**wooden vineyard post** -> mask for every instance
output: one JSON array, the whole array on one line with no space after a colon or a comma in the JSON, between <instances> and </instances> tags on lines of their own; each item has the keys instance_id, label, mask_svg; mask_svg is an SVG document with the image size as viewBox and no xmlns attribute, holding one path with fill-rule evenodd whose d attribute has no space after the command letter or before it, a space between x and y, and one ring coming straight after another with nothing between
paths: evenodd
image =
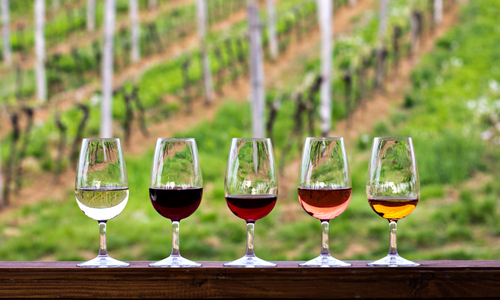
<instances>
[{"instance_id":1,"label":"wooden vineyard post","mask_svg":"<svg viewBox=\"0 0 500 300\"><path fill-rule=\"evenodd\" d=\"M10 29L9 6L9 0L1 0L1 6L2 28L2 34L3 50L3 54L4 62L7 67L11 67L12 65L11 45L10 36Z\"/></svg>"},{"instance_id":2,"label":"wooden vineyard post","mask_svg":"<svg viewBox=\"0 0 500 300\"><path fill-rule=\"evenodd\" d=\"M332 58L332 51L333 47L332 34L333 9L331 0L317 0L320 29L321 29L321 76L322 78L320 92L320 102L319 113L321 120L321 125L320 127L322 136L327 136L331 127L331 115L332 111L331 96L331 80Z\"/></svg>"},{"instance_id":3,"label":"wooden vineyard post","mask_svg":"<svg viewBox=\"0 0 500 300\"><path fill-rule=\"evenodd\" d=\"M19 126L18 113L12 113L10 119L13 129L12 134L12 138L9 156L9 158L5 175L5 184L3 197L3 201L1 204L0 209L8 206L10 201L10 197L11 183L13 176L15 159L16 155L17 145L20 135L20 130Z\"/></svg>"},{"instance_id":4,"label":"wooden vineyard post","mask_svg":"<svg viewBox=\"0 0 500 300\"><path fill-rule=\"evenodd\" d=\"M281 104L281 93L277 94L274 100L275 101L271 101L267 102L267 104L269 108L269 116L268 120L266 124L266 129L267 137L268 137L274 142L273 128L275 123L279 108L280 108Z\"/></svg>"},{"instance_id":5,"label":"wooden vineyard post","mask_svg":"<svg viewBox=\"0 0 500 300\"><path fill-rule=\"evenodd\" d=\"M386 32L388 17L388 0L380 0L380 11L379 13L380 17L378 33L378 43L379 45L377 51L376 71L375 84L375 88L380 91L383 90L384 74L384 54L385 48L384 37Z\"/></svg>"},{"instance_id":6,"label":"wooden vineyard post","mask_svg":"<svg viewBox=\"0 0 500 300\"><path fill-rule=\"evenodd\" d=\"M96 4L96 0L87 0L87 19L86 21L87 29L90 33L91 32L95 30L95 16Z\"/></svg>"},{"instance_id":7,"label":"wooden vineyard post","mask_svg":"<svg viewBox=\"0 0 500 300\"><path fill-rule=\"evenodd\" d=\"M259 18L259 9L256 3L250 2L247 7L249 29L250 49L250 68L252 115L252 137L257 138L263 138L265 134L264 129L265 102L263 61L261 33L261 24Z\"/></svg>"},{"instance_id":8,"label":"wooden vineyard post","mask_svg":"<svg viewBox=\"0 0 500 300\"><path fill-rule=\"evenodd\" d=\"M276 20L276 10L274 0L266 0L267 8L267 12L268 16L267 21L268 29L269 43L271 58L276 61L278 54L278 43L277 39Z\"/></svg>"},{"instance_id":9,"label":"wooden vineyard post","mask_svg":"<svg viewBox=\"0 0 500 300\"><path fill-rule=\"evenodd\" d=\"M45 73L45 39L44 35L45 21L45 0L35 0L35 42L36 56L35 71L36 81L37 99L41 102L45 102L47 99L46 74Z\"/></svg>"},{"instance_id":10,"label":"wooden vineyard post","mask_svg":"<svg viewBox=\"0 0 500 300\"><path fill-rule=\"evenodd\" d=\"M344 73L344 74L342 78L344 82L345 92L345 105L346 109L347 127L350 127L351 123L351 114L352 110L351 105L352 82L352 78L350 69Z\"/></svg>"},{"instance_id":11,"label":"wooden vineyard post","mask_svg":"<svg viewBox=\"0 0 500 300\"><path fill-rule=\"evenodd\" d=\"M201 45L201 56L203 68L204 80L205 94L206 98L205 103L206 105L210 105L213 101L214 94L213 89L213 84L209 57L207 53L206 33L208 24L207 13L207 9L206 0L197 0L197 6L198 28L198 33Z\"/></svg>"},{"instance_id":12,"label":"wooden vineyard post","mask_svg":"<svg viewBox=\"0 0 500 300\"><path fill-rule=\"evenodd\" d=\"M140 53L139 40L140 34L139 29L140 31L139 22L139 9L138 0L129 0L129 6L131 25L131 31L130 29L131 37L131 61L136 64L140 59Z\"/></svg>"},{"instance_id":13,"label":"wooden vineyard post","mask_svg":"<svg viewBox=\"0 0 500 300\"><path fill-rule=\"evenodd\" d=\"M81 141L82 141L85 128L87 122L89 117L89 108L88 106L81 103L77 103L77 108L81 110L83 112L83 116L77 128L77 132L76 132L74 141L73 141L71 153L70 158L74 169L76 167L79 155L79 146L81 146Z\"/></svg>"},{"instance_id":14,"label":"wooden vineyard post","mask_svg":"<svg viewBox=\"0 0 500 300\"><path fill-rule=\"evenodd\" d=\"M62 173L63 167L64 152L64 148L66 144L67 136L67 126L61 121L60 116L56 107L56 110L54 116L55 122L58 129L60 133L60 139L58 149L58 156L56 164L56 175L55 180L56 184L58 184L60 180L60 174Z\"/></svg>"},{"instance_id":15,"label":"wooden vineyard post","mask_svg":"<svg viewBox=\"0 0 500 300\"><path fill-rule=\"evenodd\" d=\"M17 194L21 188L22 180L22 162L26 154L27 149L29 142L33 125L33 118L34 112L33 108L25 107L23 110L27 117L27 124L25 128L24 133L22 144L19 152L18 159L18 164L16 173L15 178L16 178L15 183L15 189Z\"/></svg>"},{"instance_id":16,"label":"wooden vineyard post","mask_svg":"<svg viewBox=\"0 0 500 300\"><path fill-rule=\"evenodd\" d=\"M417 54L419 50L420 35L422 30L422 16L421 14L418 10L414 9L412 10L411 21L411 51L409 52L413 58Z\"/></svg>"},{"instance_id":17,"label":"wooden vineyard post","mask_svg":"<svg viewBox=\"0 0 500 300\"><path fill-rule=\"evenodd\" d=\"M101 121L100 136L103 138L109 138L113 137L112 119L113 75L113 44L115 25L115 0L106 0L105 5L104 45L103 54L103 60L101 73L102 87L101 114Z\"/></svg>"},{"instance_id":18,"label":"wooden vineyard post","mask_svg":"<svg viewBox=\"0 0 500 300\"><path fill-rule=\"evenodd\" d=\"M433 21L435 26L439 26L442 22L443 16L443 0L434 0L434 19Z\"/></svg>"},{"instance_id":19,"label":"wooden vineyard post","mask_svg":"<svg viewBox=\"0 0 500 300\"><path fill-rule=\"evenodd\" d=\"M399 44L399 40L402 34L402 29L400 26L396 25L393 30L393 65L395 73L397 74L399 66L400 48Z\"/></svg>"}]
</instances>

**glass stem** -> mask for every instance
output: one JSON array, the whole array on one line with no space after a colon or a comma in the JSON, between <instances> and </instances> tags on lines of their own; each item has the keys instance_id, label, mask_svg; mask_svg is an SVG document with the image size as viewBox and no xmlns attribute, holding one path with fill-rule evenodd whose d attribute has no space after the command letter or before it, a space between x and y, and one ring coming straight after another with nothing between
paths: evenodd
<instances>
[{"instance_id":1,"label":"glass stem","mask_svg":"<svg viewBox=\"0 0 500 300\"><path fill-rule=\"evenodd\" d=\"M106 233L106 221L98 221L99 225L99 232L100 236L99 243L99 256L108 256L107 250Z\"/></svg>"},{"instance_id":2,"label":"glass stem","mask_svg":"<svg viewBox=\"0 0 500 300\"><path fill-rule=\"evenodd\" d=\"M247 237L246 252L246 256L255 256L254 251L254 228L255 224L252 222L247 222Z\"/></svg>"},{"instance_id":3,"label":"glass stem","mask_svg":"<svg viewBox=\"0 0 500 300\"><path fill-rule=\"evenodd\" d=\"M322 230L321 255L329 255L329 221L322 221L321 224Z\"/></svg>"},{"instance_id":4,"label":"glass stem","mask_svg":"<svg viewBox=\"0 0 500 300\"><path fill-rule=\"evenodd\" d=\"M179 247L179 221L172 221L172 246L171 255L174 256L180 256Z\"/></svg>"},{"instance_id":5,"label":"glass stem","mask_svg":"<svg viewBox=\"0 0 500 300\"><path fill-rule=\"evenodd\" d=\"M390 242L389 255L398 255L397 250L397 238L396 240L397 234L397 220L389 220L390 234Z\"/></svg>"}]
</instances>

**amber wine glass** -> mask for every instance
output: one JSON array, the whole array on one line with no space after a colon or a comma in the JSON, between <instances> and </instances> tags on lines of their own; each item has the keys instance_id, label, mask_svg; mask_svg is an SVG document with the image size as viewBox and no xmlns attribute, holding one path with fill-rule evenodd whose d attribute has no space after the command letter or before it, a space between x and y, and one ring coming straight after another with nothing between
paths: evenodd
<instances>
[{"instance_id":1,"label":"amber wine glass","mask_svg":"<svg viewBox=\"0 0 500 300\"><path fill-rule=\"evenodd\" d=\"M382 266L395 267L418 266L421 264L402 258L398 254L396 241L397 221L409 215L415 208L419 199L419 192L420 188L417 164L414 152L412 140L410 137L378 137L374 139L368 173L367 186L367 195L369 204L374 211L380 216L388 220L390 228L390 244L388 256L373 262L367 264L370 266Z\"/></svg>"},{"instance_id":2,"label":"amber wine glass","mask_svg":"<svg viewBox=\"0 0 500 300\"><path fill-rule=\"evenodd\" d=\"M277 200L278 192L278 178L271 140L268 138L233 138L229 154L225 179L225 196L228 207L237 217L246 221L247 225L247 236L246 253L242 258L224 264L224 266L233 267L275 267L275 263L264 261L256 256L254 250L254 227L256 221L268 215L274 208Z\"/></svg>"},{"instance_id":3,"label":"amber wine glass","mask_svg":"<svg viewBox=\"0 0 500 300\"><path fill-rule=\"evenodd\" d=\"M328 239L329 229L329 221L337 217L344 212L350 202L352 189L350 176L344 142L342 137L308 137L305 141L299 173L299 178L298 193L299 201L305 211L313 217L321 221L322 232L321 251L319 256L311 260L298 265L308 267L339 267L350 266L351 264L337 259L331 256L329 252L329 243Z\"/></svg>"},{"instance_id":4,"label":"amber wine glass","mask_svg":"<svg viewBox=\"0 0 500 300\"><path fill-rule=\"evenodd\" d=\"M88 217L98 221L99 226L100 240L99 253L97 257L89 261L78 264L76 265L80 267L124 267L129 265L129 263L119 261L108 256L106 242L106 225L107 221L115 217L122 212L127 203L129 195L128 181L126 168L119 138L89 138L83 139L77 171L75 186L75 193L76 201L79 207Z\"/></svg>"}]
</instances>

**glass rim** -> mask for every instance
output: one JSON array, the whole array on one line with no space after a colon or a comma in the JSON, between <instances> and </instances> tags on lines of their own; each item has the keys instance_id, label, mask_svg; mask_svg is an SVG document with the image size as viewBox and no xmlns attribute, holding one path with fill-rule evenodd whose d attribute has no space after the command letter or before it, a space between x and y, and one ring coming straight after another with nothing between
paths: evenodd
<instances>
[{"instance_id":1,"label":"glass rim","mask_svg":"<svg viewBox=\"0 0 500 300\"><path fill-rule=\"evenodd\" d=\"M83 138L82 141L120 141L120 138Z\"/></svg>"},{"instance_id":2,"label":"glass rim","mask_svg":"<svg viewBox=\"0 0 500 300\"><path fill-rule=\"evenodd\" d=\"M157 138L157 141L195 141L195 138Z\"/></svg>"},{"instance_id":3,"label":"glass rim","mask_svg":"<svg viewBox=\"0 0 500 300\"><path fill-rule=\"evenodd\" d=\"M232 138L233 141L270 141L270 138Z\"/></svg>"},{"instance_id":4,"label":"glass rim","mask_svg":"<svg viewBox=\"0 0 500 300\"><path fill-rule=\"evenodd\" d=\"M309 140L316 140L320 141L331 140L341 140L345 139L343 137L339 137L335 136L336 137L307 137L304 139Z\"/></svg>"},{"instance_id":5,"label":"glass rim","mask_svg":"<svg viewBox=\"0 0 500 300\"><path fill-rule=\"evenodd\" d=\"M374 137L374 141L375 139L388 140L410 140L413 138L409 137L405 137L401 136L402 137L394 136L385 136L381 137Z\"/></svg>"}]
</instances>

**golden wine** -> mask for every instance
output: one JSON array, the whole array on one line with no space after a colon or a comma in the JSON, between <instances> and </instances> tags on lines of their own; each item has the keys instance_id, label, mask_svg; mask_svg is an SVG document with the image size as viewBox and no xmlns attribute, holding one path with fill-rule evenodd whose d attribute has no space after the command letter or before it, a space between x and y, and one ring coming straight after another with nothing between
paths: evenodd
<instances>
[{"instance_id":1,"label":"golden wine","mask_svg":"<svg viewBox=\"0 0 500 300\"><path fill-rule=\"evenodd\" d=\"M418 202L418 197L374 197L372 198L368 198L368 201L372 209L380 216L386 219L393 220L398 220L403 218L409 215L415 208Z\"/></svg>"}]
</instances>

